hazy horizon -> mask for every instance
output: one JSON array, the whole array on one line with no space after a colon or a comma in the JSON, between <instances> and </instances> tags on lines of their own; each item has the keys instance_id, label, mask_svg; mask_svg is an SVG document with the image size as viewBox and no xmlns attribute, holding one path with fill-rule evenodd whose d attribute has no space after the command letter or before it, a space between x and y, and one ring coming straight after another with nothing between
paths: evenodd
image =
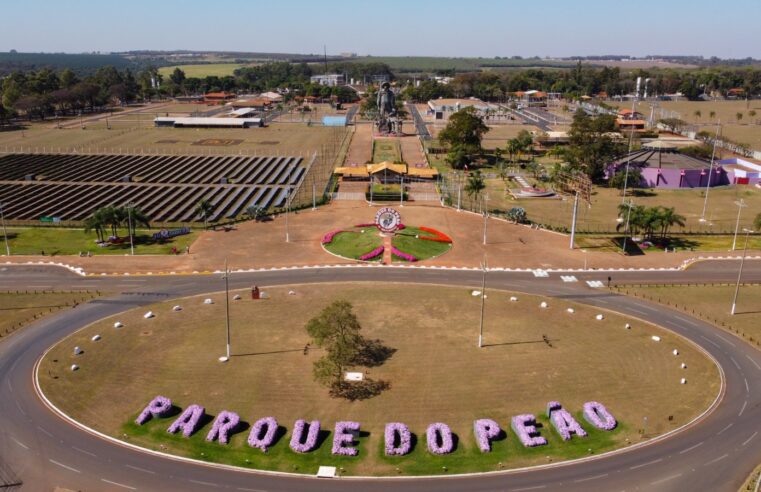
<instances>
[{"instance_id":1,"label":"hazy horizon","mask_svg":"<svg viewBox=\"0 0 761 492\"><path fill-rule=\"evenodd\" d=\"M229 0L211 4L197 0L154 2L135 0L122 10L93 0L82 0L73 5L47 0L29 0L4 6L4 28L0 33L0 51L67 53L146 51L228 51L308 54L322 53L324 44L331 55L347 52L376 56L493 57L552 57L622 55L640 57L652 55L715 56L722 58L761 58L761 31L754 24L761 16L761 3L756 0L737 0L730 9L719 9L705 0L661 2L645 0L614 8L601 0L587 0L571 3L549 0L539 7L507 1L495 6L485 0L470 0L464 10L463 3L452 0L406 2L393 0L357 8L354 1L330 0L317 4L303 0L276 2Z\"/></svg>"}]
</instances>

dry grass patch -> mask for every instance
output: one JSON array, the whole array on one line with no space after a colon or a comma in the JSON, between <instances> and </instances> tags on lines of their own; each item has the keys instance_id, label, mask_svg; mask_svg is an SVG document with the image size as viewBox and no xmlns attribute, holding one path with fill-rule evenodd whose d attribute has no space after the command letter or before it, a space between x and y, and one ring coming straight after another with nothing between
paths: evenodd
<instances>
[{"instance_id":1,"label":"dry grass patch","mask_svg":"<svg viewBox=\"0 0 761 492\"><path fill-rule=\"evenodd\" d=\"M646 415L648 436L665 432L692 419L710 404L720 387L717 367L693 346L670 332L610 313L601 322L594 319L599 310L548 298L549 309L538 307L543 298L520 294L514 303L505 291L490 291L486 302L485 349L476 348L480 299L471 295L471 289L423 285L354 283L309 285L266 289L271 299L231 301L233 358L225 365L216 360L224 351L224 295L203 296L162 303L100 321L57 344L42 362L39 379L46 395L72 417L112 436L130 433L129 440L154 449L163 444L178 454L253 467L314 472L317 464L339 463L349 474L396 474L396 467L409 474L463 471L474 471L523 466L586 455L588 446L598 452L642 439L638 431ZM370 435L360 438L360 458L338 459L330 456L330 440L309 456L297 456L287 448L290 432L266 456L245 446L245 432L234 436L229 448L203 442L206 427L190 440L167 435L167 420L140 427L130 423L143 406L157 394L165 394L181 407L198 402L213 416L225 409L235 411L249 423L271 414L290 431L295 419L319 419L329 431L337 420L357 420ZM312 380L312 363L322 355L318 349L304 350L309 340L304 327L307 321L337 297L352 300L366 338L377 339L397 351L381 366L367 370L369 378L388 380L392 386L378 397L354 402L331 398L326 389ZM494 418L507 431L510 417L522 413L543 414L546 402L557 399L579 418L583 402L597 399L607 405L622 425L616 431L593 433L590 439L561 443L545 421L542 433L551 444L538 450L524 450L512 434L488 455L478 453L471 426L475 418ZM391 421L405 422L422 441L408 458L390 460L382 455L383 425ZM424 433L428 423L446 421L459 436L458 450L450 456L432 458L425 450ZM85 353L74 357L72 350L78 344ZM150 309L157 315L151 320L141 316ZM126 326L117 330L112 327L117 318ZM203 305L204 296L213 298L216 304ZM662 337L660 344L649 339L653 333ZM75 362L82 367L74 373L68 367ZM89 341L94 334L103 335L100 342ZM174 303L183 306L182 312L172 312ZM682 376L695 384L679 385ZM675 347L681 352L677 358L670 353Z\"/></svg>"}]
</instances>

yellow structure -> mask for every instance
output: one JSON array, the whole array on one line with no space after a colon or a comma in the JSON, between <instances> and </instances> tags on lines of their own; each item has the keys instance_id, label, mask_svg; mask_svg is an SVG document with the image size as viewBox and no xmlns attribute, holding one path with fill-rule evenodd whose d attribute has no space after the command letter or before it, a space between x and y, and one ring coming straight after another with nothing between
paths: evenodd
<instances>
[{"instance_id":1,"label":"yellow structure","mask_svg":"<svg viewBox=\"0 0 761 492\"><path fill-rule=\"evenodd\" d=\"M438 175L438 170L431 168L420 168L410 167L406 164L400 163L394 163L387 161L374 164L368 164L363 167L337 167L333 173L345 177L350 177L357 178L374 176L380 174L386 175L390 173L402 176L406 176L418 178L436 178Z\"/></svg>"}]
</instances>

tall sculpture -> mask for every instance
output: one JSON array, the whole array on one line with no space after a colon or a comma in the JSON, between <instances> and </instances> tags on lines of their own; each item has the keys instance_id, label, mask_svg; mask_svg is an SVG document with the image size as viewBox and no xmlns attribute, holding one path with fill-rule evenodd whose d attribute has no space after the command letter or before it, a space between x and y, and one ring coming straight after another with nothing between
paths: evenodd
<instances>
[{"instance_id":1,"label":"tall sculpture","mask_svg":"<svg viewBox=\"0 0 761 492\"><path fill-rule=\"evenodd\" d=\"M378 92L376 100L378 111L377 127L380 133L401 133L401 122L398 117L396 107L396 96L390 87L390 83L384 82Z\"/></svg>"}]
</instances>

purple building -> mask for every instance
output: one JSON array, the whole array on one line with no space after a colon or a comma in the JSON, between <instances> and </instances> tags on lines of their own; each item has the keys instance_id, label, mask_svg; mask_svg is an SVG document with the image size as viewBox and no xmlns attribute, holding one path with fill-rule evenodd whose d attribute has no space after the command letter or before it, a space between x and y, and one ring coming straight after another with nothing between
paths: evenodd
<instances>
[{"instance_id":1,"label":"purple building","mask_svg":"<svg viewBox=\"0 0 761 492\"><path fill-rule=\"evenodd\" d=\"M727 185L731 183L729 173L716 161L711 172L711 162L679 153L676 148L662 142L654 142L615 161L608 166L606 174L608 178L620 170L624 170L628 162L631 169L636 168L640 169L642 177L641 187L656 188L695 188Z\"/></svg>"}]
</instances>

